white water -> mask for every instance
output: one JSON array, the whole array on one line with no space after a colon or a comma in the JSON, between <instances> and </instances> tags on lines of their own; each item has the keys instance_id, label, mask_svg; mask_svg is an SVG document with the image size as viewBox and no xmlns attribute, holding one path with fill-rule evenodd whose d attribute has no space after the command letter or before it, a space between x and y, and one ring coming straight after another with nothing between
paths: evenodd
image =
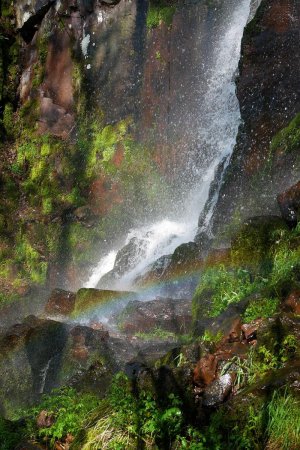
<instances>
[{"instance_id":1,"label":"white water","mask_svg":"<svg viewBox=\"0 0 300 450\"><path fill-rule=\"evenodd\" d=\"M198 218L208 198L209 190L217 168L221 161L229 157L235 144L240 118L239 104L235 94L235 87L234 76L236 72L240 55L240 49L242 34L250 12L250 0L234 0L228 4L228 10L223 19L223 24L218 30L218 36L212 36L212 44L214 49L209 67L198 69L207 73L205 89L206 93L204 98L199 99L199 124L197 140L197 151L191 151L187 163L187 172L190 176L193 186L185 200L186 208L180 210L177 217L168 217L168 212L163 220L130 231L124 240L124 244L102 257L84 287L101 287L101 277L113 269L118 251L130 242L132 238L137 238L141 243L140 251L135 255L134 267L115 281L112 288L123 290L134 288L134 280L139 276L144 273L146 268L163 255L171 254L181 244L193 240L197 230ZM207 227L217 199L216 194L205 221Z\"/></svg>"},{"instance_id":2,"label":"white water","mask_svg":"<svg viewBox=\"0 0 300 450\"><path fill-rule=\"evenodd\" d=\"M89 288L95 288L102 277L104 275L113 269L117 253L117 250L113 250L110 252L102 258L94 269L89 279L85 284L84 287Z\"/></svg>"}]
</instances>

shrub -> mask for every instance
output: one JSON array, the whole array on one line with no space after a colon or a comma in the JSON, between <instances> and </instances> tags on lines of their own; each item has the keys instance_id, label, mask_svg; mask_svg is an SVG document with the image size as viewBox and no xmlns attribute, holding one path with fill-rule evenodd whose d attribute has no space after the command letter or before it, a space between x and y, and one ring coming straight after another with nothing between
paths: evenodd
<instances>
[{"instance_id":1,"label":"shrub","mask_svg":"<svg viewBox=\"0 0 300 450\"><path fill-rule=\"evenodd\" d=\"M98 412L99 416L94 425L89 428L87 432L87 437L82 448L83 450L94 449L137 449L137 442L144 442L146 448L152 448L156 445L160 448L167 448L173 442L183 429L183 415L180 401L171 393L167 399L165 407L159 406L153 395L144 391L140 393L139 397L134 396L132 391L130 382L122 372L115 376L107 402L102 403Z\"/></svg>"},{"instance_id":2,"label":"shrub","mask_svg":"<svg viewBox=\"0 0 300 450\"><path fill-rule=\"evenodd\" d=\"M65 438L68 433L75 437L79 435L83 428L83 423L85 422L87 415L92 413L99 403L97 398L89 394L79 394L74 388L65 387L65 388L54 390L51 395L44 395L40 404L18 414L23 416L26 423L26 429L25 434L27 438L50 443L53 448L56 440ZM36 419L39 414L43 409L49 414L53 414L54 418L54 422L52 426L43 428L37 428Z\"/></svg>"}]
</instances>

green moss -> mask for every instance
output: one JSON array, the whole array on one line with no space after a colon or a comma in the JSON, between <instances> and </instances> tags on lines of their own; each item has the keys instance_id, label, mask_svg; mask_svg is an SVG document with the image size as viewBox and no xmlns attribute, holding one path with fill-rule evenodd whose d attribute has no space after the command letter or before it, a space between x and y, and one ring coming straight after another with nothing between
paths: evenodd
<instances>
[{"instance_id":1,"label":"green moss","mask_svg":"<svg viewBox=\"0 0 300 450\"><path fill-rule=\"evenodd\" d=\"M299 150L300 146L300 112L295 117L289 124L288 126L284 128L276 134L273 138L271 142L271 152L274 152L278 150L285 152L290 152L294 150Z\"/></svg>"},{"instance_id":2,"label":"green moss","mask_svg":"<svg viewBox=\"0 0 300 450\"><path fill-rule=\"evenodd\" d=\"M232 241L231 252L231 259L233 264L237 267L242 267L251 270L251 272L260 274L261 275L266 275L271 271L272 257L270 254L270 249L275 240L274 233L276 229L278 233L282 230L287 230L287 226L282 219L278 218L259 217L248 220L245 224L242 225Z\"/></svg>"},{"instance_id":3,"label":"green moss","mask_svg":"<svg viewBox=\"0 0 300 450\"><path fill-rule=\"evenodd\" d=\"M157 27L161 23L163 23L169 27L172 25L173 17L177 7L171 5L163 0L155 1L151 0L148 10L146 24L147 22L147 28L151 29Z\"/></svg>"},{"instance_id":4,"label":"green moss","mask_svg":"<svg viewBox=\"0 0 300 450\"><path fill-rule=\"evenodd\" d=\"M156 339L163 340L168 340L173 339L171 340L176 340L177 337L175 333L168 331L158 327L155 327L154 329L146 333L139 332L135 334L138 337L143 340L149 341L150 340Z\"/></svg>"},{"instance_id":5,"label":"green moss","mask_svg":"<svg viewBox=\"0 0 300 450\"><path fill-rule=\"evenodd\" d=\"M33 283L38 284L44 284L46 280L47 271L48 265L44 259L29 241L25 235L20 235L17 242L16 246L15 255L15 262L22 265L24 275L28 277Z\"/></svg>"},{"instance_id":6,"label":"green moss","mask_svg":"<svg viewBox=\"0 0 300 450\"><path fill-rule=\"evenodd\" d=\"M9 103L8 102L5 106L3 116L3 123L7 136L11 138L12 137L14 136L14 123L13 110L13 106Z\"/></svg>"}]
</instances>

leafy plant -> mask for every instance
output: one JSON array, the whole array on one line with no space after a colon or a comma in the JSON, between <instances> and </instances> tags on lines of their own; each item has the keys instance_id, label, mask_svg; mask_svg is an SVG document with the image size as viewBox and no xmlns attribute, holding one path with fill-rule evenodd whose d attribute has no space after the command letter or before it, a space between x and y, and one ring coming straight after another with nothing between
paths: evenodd
<instances>
[{"instance_id":1,"label":"leafy plant","mask_svg":"<svg viewBox=\"0 0 300 450\"><path fill-rule=\"evenodd\" d=\"M75 437L79 434L83 427L83 423L86 419L87 414L91 414L99 403L97 398L89 394L79 394L74 388L65 387L65 388L54 390L51 395L44 395L40 404L25 411L22 411L18 414L23 416L26 423L26 432L27 438L49 442L52 447L56 441L66 437L68 433ZM49 415L53 415L54 419L53 425L49 427L37 428L36 420L38 415L44 409Z\"/></svg>"},{"instance_id":2,"label":"leafy plant","mask_svg":"<svg viewBox=\"0 0 300 450\"><path fill-rule=\"evenodd\" d=\"M165 446L166 442L171 443L182 430L183 424L183 415L180 401L174 394L170 394L167 399L167 403L164 408L158 404L154 396L149 392L142 391L138 397L134 396L128 379L123 373L119 373L114 378L109 396L106 402L101 404L98 413L98 418L94 421L94 425L90 426L87 432L87 437L82 447L84 450L93 449L133 449L137 448L137 442L144 442L146 448L153 448L154 445Z\"/></svg>"}]
</instances>

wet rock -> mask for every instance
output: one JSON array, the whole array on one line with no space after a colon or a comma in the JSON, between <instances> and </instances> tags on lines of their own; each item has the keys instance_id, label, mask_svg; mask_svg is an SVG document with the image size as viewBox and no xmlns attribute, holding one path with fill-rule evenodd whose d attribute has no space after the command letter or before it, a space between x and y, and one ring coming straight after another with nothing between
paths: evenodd
<instances>
[{"instance_id":1,"label":"wet rock","mask_svg":"<svg viewBox=\"0 0 300 450\"><path fill-rule=\"evenodd\" d=\"M94 225L97 218L96 218L94 213L89 206L84 206L77 208L73 213L75 219L81 222L87 226L91 226Z\"/></svg>"},{"instance_id":2,"label":"wet rock","mask_svg":"<svg viewBox=\"0 0 300 450\"><path fill-rule=\"evenodd\" d=\"M69 112L62 106L53 102L53 99L44 96L41 100L39 124L39 133L43 134L44 133L48 132L57 137L65 139L67 138L74 124L74 116ZM46 80L50 85L50 80ZM52 74L53 77L53 71Z\"/></svg>"},{"instance_id":3,"label":"wet rock","mask_svg":"<svg viewBox=\"0 0 300 450\"><path fill-rule=\"evenodd\" d=\"M167 270L171 263L172 257L172 255L164 255L158 259L151 265L147 268L146 267L145 274L144 274L136 279L135 282L138 286L142 286L150 282L156 281L162 278Z\"/></svg>"},{"instance_id":4,"label":"wet rock","mask_svg":"<svg viewBox=\"0 0 300 450\"><path fill-rule=\"evenodd\" d=\"M55 418L53 414L45 410L42 410L39 414L36 420L36 424L38 428L47 428L51 427L54 423L55 422Z\"/></svg>"},{"instance_id":5,"label":"wet rock","mask_svg":"<svg viewBox=\"0 0 300 450\"><path fill-rule=\"evenodd\" d=\"M176 248L172 256L172 263L178 265L185 264L191 261L194 261L200 258L200 251L199 247L196 242L190 242L182 244Z\"/></svg>"},{"instance_id":6,"label":"wet rock","mask_svg":"<svg viewBox=\"0 0 300 450\"><path fill-rule=\"evenodd\" d=\"M248 341L250 341L255 340L257 336L257 332L260 326L261 324L262 326L263 320L261 319L259 319L252 322L248 324L243 324L241 328L242 331L245 339Z\"/></svg>"},{"instance_id":7,"label":"wet rock","mask_svg":"<svg viewBox=\"0 0 300 450\"><path fill-rule=\"evenodd\" d=\"M242 329L241 328L242 324L241 323L241 319L238 317L234 319L230 327L230 329L228 335L228 342L232 343L233 342L239 342L241 337L241 333Z\"/></svg>"},{"instance_id":8,"label":"wet rock","mask_svg":"<svg viewBox=\"0 0 300 450\"><path fill-rule=\"evenodd\" d=\"M88 313L94 309L107 307L108 309L110 305L115 305L117 302L120 307L123 303L124 307L129 301L136 298L136 294L131 292L116 291L108 290L103 290L83 288L78 290L76 294L75 301L75 307L73 313L74 317L80 314Z\"/></svg>"},{"instance_id":9,"label":"wet rock","mask_svg":"<svg viewBox=\"0 0 300 450\"><path fill-rule=\"evenodd\" d=\"M215 378L217 369L218 361L215 355L207 354L199 360L194 370L193 379L195 384L200 386L207 385L211 384Z\"/></svg>"},{"instance_id":10,"label":"wet rock","mask_svg":"<svg viewBox=\"0 0 300 450\"><path fill-rule=\"evenodd\" d=\"M284 301L284 307L288 310L293 312L294 314L299 315L300 315L300 290L296 290L289 294L289 295Z\"/></svg>"},{"instance_id":11,"label":"wet rock","mask_svg":"<svg viewBox=\"0 0 300 450\"><path fill-rule=\"evenodd\" d=\"M143 333L147 333L156 328L162 329L177 334L183 334L189 331L190 329L192 319L191 312L191 300L183 300L165 299L163 298L151 301L143 302L136 301L130 302L126 308L117 319L123 332L130 334L134 334L139 332Z\"/></svg>"},{"instance_id":12,"label":"wet rock","mask_svg":"<svg viewBox=\"0 0 300 450\"><path fill-rule=\"evenodd\" d=\"M110 6L118 4L121 1L119 0L100 0L101 4L102 4Z\"/></svg>"},{"instance_id":13,"label":"wet rock","mask_svg":"<svg viewBox=\"0 0 300 450\"><path fill-rule=\"evenodd\" d=\"M31 41L33 37L44 17L49 10L51 6L55 3L55 0L22 0L15 2L15 6L17 25L20 31L22 36L27 43Z\"/></svg>"},{"instance_id":14,"label":"wet rock","mask_svg":"<svg viewBox=\"0 0 300 450\"><path fill-rule=\"evenodd\" d=\"M286 191L278 195L277 198L278 203L282 216L291 227L295 227L300 217L300 181L291 187Z\"/></svg>"},{"instance_id":15,"label":"wet rock","mask_svg":"<svg viewBox=\"0 0 300 450\"><path fill-rule=\"evenodd\" d=\"M259 8L253 21L249 22L244 32L237 84L237 95L240 105L242 121L234 151L231 157L212 218L213 232L224 230L224 224L232 223L235 214L242 219L259 214L278 214L278 208L276 200L277 195L299 180L298 150L291 152L281 152L277 162L270 153L270 144L274 136L283 128L287 126L300 110L300 94L297 88L299 82L297 74L289 68L299 66L300 58L298 40L298 34L300 23L300 12L294 0L278 1L264 0ZM272 176L268 175L271 164ZM294 54L293 61L289 57Z\"/></svg>"},{"instance_id":16,"label":"wet rock","mask_svg":"<svg viewBox=\"0 0 300 450\"><path fill-rule=\"evenodd\" d=\"M203 405L211 407L218 405L223 402L227 398L230 393L232 389L233 382L231 374L225 374L218 379L214 381L204 390L203 399Z\"/></svg>"},{"instance_id":17,"label":"wet rock","mask_svg":"<svg viewBox=\"0 0 300 450\"><path fill-rule=\"evenodd\" d=\"M68 315L72 313L74 309L75 305L75 294L69 291L65 291L61 289L56 289L52 291L52 292L46 305L45 310L46 314L57 315Z\"/></svg>"}]
</instances>

